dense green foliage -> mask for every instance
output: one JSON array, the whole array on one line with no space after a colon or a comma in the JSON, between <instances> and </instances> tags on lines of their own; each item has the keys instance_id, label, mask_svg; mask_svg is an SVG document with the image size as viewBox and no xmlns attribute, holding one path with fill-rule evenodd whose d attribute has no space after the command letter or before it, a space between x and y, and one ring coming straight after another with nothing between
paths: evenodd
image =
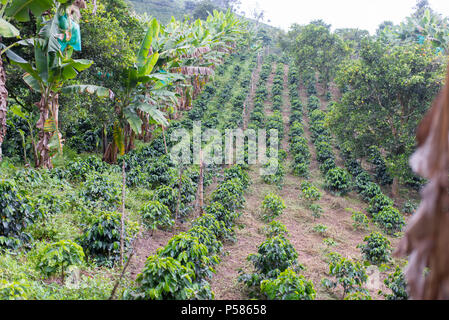
<instances>
[{"instance_id":1,"label":"dense green foliage","mask_svg":"<svg viewBox=\"0 0 449 320\"><path fill-rule=\"evenodd\" d=\"M389 240L380 233L373 233L369 236L365 237L363 245L358 246L361 250L362 253L365 260L371 263L376 265L389 262L391 258L391 244Z\"/></svg>"}]
</instances>

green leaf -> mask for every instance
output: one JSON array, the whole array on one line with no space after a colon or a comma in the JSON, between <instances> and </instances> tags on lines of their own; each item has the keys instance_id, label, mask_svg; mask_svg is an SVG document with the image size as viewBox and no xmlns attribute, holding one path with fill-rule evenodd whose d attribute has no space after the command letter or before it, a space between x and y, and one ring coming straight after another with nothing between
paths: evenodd
<instances>
[{"instance_id":1,"label":"green leaf","mask_svg":"<svg viewBox=\"0 0 449 320\"><path fill-rule=\"evenodd\" d=\"M39 35L43 40L44 38L46 42L45 44L45 48L47 52L47 56L50 53L56 53L61 51L61 46L57 38L57 36L59 32L59 23L58 16L56 13L52 19L52 20L48 21L44 27L40 30Z\"/></svg>"},{"instance_id":2,"label":"green leaf","mask_svg":"<svg viewBox=\"0 0 449 320\"><path fill-rule=\"evenodd\" d=\"M5 38L18 37L20 34L19 30L16 28L11 24L2 18L0 18L0 36Z\"/></svg>"},{"instance_id":3,"label":"green leaf","mask_svg":"<svg viewBox=\"0 0 449 320\"><path fill-rule=\"evenodd\" d=\"M159 58L159 52L158 54L157 52L153 54L149 60L148 58L148 60L143 67L139 68L139 76L147 75L151 73Z\"/></svg>"},{"instance_id":4,"label":"green leaf","mask_svg":"<svg viewBox=\"0 0 449 320\"><path fill-rule=\"evenodd\" d=\"M41 92L41 88L40 83L38 79L41 79L35 77L29 73L28 73L23 76L23 79L28 86L33 90L37 92Z\"/></svg>"},{"instance_id":5,"label":"green leaf","mask_svg":"<svg viewBox=\"0 0 449 320\"><path fill-rule=\"evenodd\" d=\"M91 85L73 85L65 87L61 90L62 93L69 94L77 94L88 93L93 95L94 93L97 97L102 98L111 98L111 100L114 96L114 93L109 89L101 86Z\"/></svg>"},{"instance_id":6,"label":"green leaf","mask_svg":"<svg viewBox=\"0 0 449 320\"><path fill-rule=\"evenodd\" d=\"M153 18L149 24L149 27L146 34L144 39L141 44L141 46L137 55L137 64L139 68L144 66L147 62L149 54L152 44L154 38L157 38L160 30L160 26L157 20Z\"/></svg>"},{"instance_id":7,"label":"green leaf","mask_svg":"<svg viewBox=\"0 0 449 320\"><path fill-rule=\"evenodd\" d=\"M35 16L39 16L45 11L51 8L54 4L53 0L13 0L9 7L6 9L5 14L6 16L14 18L18 21L23 22L29 22L30 18L29 12L31 11Z\"/></svg>"},{"instance_id":8,"label":"green leaf","mask_svg":"<svg viewBox=\"0 0 449 320\"><path fill-rule=\"evenodd\" d=\"M141 134L141 127L143 123L143 121L141 119L132 107L131 106L123 110L123 112L125 117L128 123L130 124L131 128L135 133L140 134Z\"/></svg>"},{"instance_id":9,"label":"green leaf","mask_svg":"<svg viewBox=\"0 0 449 320\"><path fill-rule=\"evenodd\" d=\"M25 120L26 120L26 116L22 111L20 106L16 104L14 104L10 107L10 111L15 115Z\"/></svg>"},{"instance_id":10,"label":"green leaf","mask_svg":"<svg viewBox=\"0 0 449 320\"><path fill-rule=\"evenodd\" d=\"M123 156L125 154L124 137L123 131L118 122L117 120L114 124L113 135L114 142L115 144L118 148L120 155L122 155Z\"/></svg>"},{"instance_id":11,"label":"green leaf","mask_svg":"<svg viewBox=\"0 0 449 320\"><path fill-rule=\"evenodd\" d=\"M135 105L136 108L150 115L151 118L157 123L166 126L169 124L163 112L159 110L156 106L145 103L141 103Z\"/></svg>"}]
</instances>

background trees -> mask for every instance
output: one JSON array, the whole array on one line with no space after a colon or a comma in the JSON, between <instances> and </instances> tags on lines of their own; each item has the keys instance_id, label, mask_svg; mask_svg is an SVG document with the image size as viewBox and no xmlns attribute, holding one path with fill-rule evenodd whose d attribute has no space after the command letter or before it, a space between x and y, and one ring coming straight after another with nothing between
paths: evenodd
<instances>
[{"instance_id":1,"label":"background trees","mask_svg":"<svg viewBox=\"0 0 449 320\"><path fill-rule=\"evenodd\" d=\"M442 84L442 66L441 59L433 54L432 48L428 46L412 45L397 47L387 47L379 41L367 41L362 42L360 58L356 60L350 60L344 64L338 74L336 81L344 93L340 102L335 104L329 117L330 124L339 139L349 143L351 150L359 157L367 156L372 145L381 146L389 162L389 166L396 177L404 177L408 171L408 158L415 146L414 133L419 122Z\"/></svg>"},{"instance_id":2,"label":"background trees","mask_svg":"<svg viewBox=\"0 0 449 320\"><path fill-rule=\"evenodd\" d=\"M300 69L305 70L309 69L310 67L319 72L324 86L327 87L328 83L332 80L335 75L337 69L340 62L344 59L348 52L347 46L345 44L339 36L330 32L330 26L320 21L316 21L302 28L296 38L295 45L296 61Z\"/></svg>"}]
</instances>

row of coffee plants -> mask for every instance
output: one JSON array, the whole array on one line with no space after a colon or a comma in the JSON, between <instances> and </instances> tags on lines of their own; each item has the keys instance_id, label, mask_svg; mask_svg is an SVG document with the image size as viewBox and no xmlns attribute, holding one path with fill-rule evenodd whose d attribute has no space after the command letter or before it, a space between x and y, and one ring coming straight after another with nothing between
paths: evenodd
<instances>
[{"instance_id":1,"label":"row of coffee plants","mask_svg":"<svg viewBox=\"0 0 449 320\"><path fill-rule=\"evenodd\" d=\"M239 215L238 211L244 206L244 191L248 181L247 173L237 165L225 170L224 179L210 197L210 202L204 210L205 214L193 221L192 226L187 232L183 232L170 239L165 247L159 249L156 254L148 258L142 271L137 277L135 287L125 293L125 297L131 299L171 300L188 299L199 299L204 300L213 299L214 295L207 280L211 278L214 272L214 266L220 262L220 255L224 241L232 237L236 219Z\"/></svg>"},{"instance_id":2,"label":"row of coffee plants","mask_svg":"<svg viewBox=\"0 0 449 320\"><path fill-rule=\"evenodd\" d=\"M267 132L267 137L270 137L270 130L276 130L278 134L278 159L273 159L264 165L265 169L276 164L278 168L274 174L263 176L264 183L275 185L280 189L282 189L286 171L284 163L287 157L286 151L281 149L279 144L284 138L285 133L284 126L284 121L281 112L283 104L284 78L284 63L278 62L276 66L271 89L272 114L267 117L265 125L265 128ZM271 153L271 148L268 143L268 153ZM275 161L277 163L271 163Z\"/></svg>"},{"instance_id":3,"label":"row of coffee plants","mask_svg":"<svg viewBox=\"0 0 449 320\"><path fill-rule=\"evenodd\" d=\"M363 200L369 203L369 207L367 209L368 214L379 227L388 234L393 235L398 232L401 232L405 224L404 216L394 206L394 201L384 194L378 184L372 181L371 175L362 167L358 160L351 156L350 152L342 152L347 170L353 175L353 182L355 189L361 196Z\"/></svg>"},{"instance_id":4,"label":"row of coffee plants","mask_svg":"<svg viewBox=\"0 0 449 320\"><path fill-rule=\"evenodd\" d=\"M224 170L223 180L210 196L210 202L204 210L205 214L193 221L191 229L174 236L165 247L159 249L156 254L148 258L141 274L136 278L136 287L124 295L131 299L162 299L166 300L175 299L213 299L214 295L207 281L214 273L213 267L220 262L220 255L224 241L232 238L234 234L234 224L239 215L238 210L242 208L244 203L244 191L249 185L249 176L239 165ZM240 105L234 105L236 109ZM226 88L230 88L229 84Z\"/></svg>"},{"instance_id":5,"label":"row of coffee plants","mask_svg":"<svg viewBox=\"0 0 449 320\"><path fill-rule=\"evenodd\" d=\"M187 232L183 232L173 237L165 247L159 249L156 254L148 258L141 274L137 277L135 287L125 293L125 297L131 299L162 299L166 300L177 299L213 299L214 295L208 282L214 272L214 266L220 262L220 257L224 241L234 240L234 232L235 222L239 215L239 211L244 205L244 190L250 185L249 176L242 166L236 165L223 171L223 179L211 194L209 203L204 209L204 214L192 222L192 226ZM229 111L242 113L243 100L240 93L233 89L235 81L231 78L224 83L225 90L217 90L217 95L207 94L208 103L203 110L201 119L207 121L207 117L216 109L215 103L223 103L225 93L231 96L231 101L238 101L229 106L225 106ZM218 125L225 123L231 125L229 118L216 119ZM236 68L239 64L232 67L232 73L241 72L242 68ZM241 86L247 88L251 85L244 80ZM245 59L235 59L239 61L245 61ZM255 67L253 62L249 67ZM232 123L232 125L240 125L237 123Z\"/></svg>"},{"instance_id":6,"label":"row of coffee plants","mask_svg":"<svg viewBox=\"0 0 449 320\"><path fill-rule=\"evenodd\" d=\"M307 280L304 276L298 273L305 268L297 262L298 254L287 238L288 233L286 227L282 224L276 221L272 221L265 229L267 240L259 245L257 253L248 255L247 260L253 264L254 273L245 273L242 269L238 279L245 287L250 298L274 300L313 300L317 296L312 282ZM267 195L261 207L267 207L267 203L274 199L273 195ZM276 197L275 202L280 204L283 200ZM275 212L280 210L277 204ZM270 212L273 209L270 205Z\"/></svg>"},{"instance_id":7,"label":"row of coffee plants","mask_svg":"<svg viewBox=\"0 0 449 320\"><path fill-rule=\"evenodd\" d=\"M303 124L303 106L300 100L298 88L299 78L299 73L294 65L289 67L289 92L291 113L289 122L290 128L289 136L290 138L290 151L293 157L293 173L299 177L308 178L310 172L309 170L311 158L311 154L308 146L308 142L304 135L305 132Z\"/></svg>"},{"instance_id":8,"label":"row of coffee plants","mask_svg":"<svg viewBox=\"0 0 449 320\"><path fill-rule=\"evenodd\" d=\"M326 187L331 191L339 195L344 195L351 191L351 175L345 169L341 168L336 165L336 157L333 150L332 143L332 136L330 130L326 127L325 120L326 114L320 108L320 101L314 94L308 97L308 104L307 106L310 123L311 138L315 146L317 160L320 165L320 170L325 178ZM316 83L315 81L305 79L305 85L310 87L310 82Z\"/></svg>"}]
</instances>

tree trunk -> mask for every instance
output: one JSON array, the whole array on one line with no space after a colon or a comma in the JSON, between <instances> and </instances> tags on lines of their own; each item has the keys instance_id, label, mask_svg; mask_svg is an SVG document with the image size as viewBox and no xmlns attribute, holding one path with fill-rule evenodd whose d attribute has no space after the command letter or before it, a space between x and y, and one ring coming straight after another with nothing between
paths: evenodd
<instances>
[{"instance_id":1,"label":"tree trunk","mask_svg":"<svg viewBox=\"0 0 449 320\"><path fill-rule=\"evenodd\" d=\"M3 67L3 62L0 56L0 161L2 161L2 144L6 135L6 124L7 108L7 104L8 92L6 88L6 76L5 71ZM0 40L1 42L1 38L0 36Z\"/></svg>"},{"instance_id":2,"label":"tree trunk","mask_svg":"<svg viewBox=\"0 0 449 320\"><path fill-rule=\"evenodd\" d=\"M107 129L105 124L103 124L102 137L102 149L103 155L105 155L108 147L108 140L107 133Z\"/></svg>"},{"instance_id":3,"label":"tree trunk","mask_svg":"<svg viewBox=\"0 0 449 320\"><path fill-rule=\"evenodd\" d=\"M109 143L103 156L103 158L102 160L110 164L114 164L117 162L118 148L114 142L110 142L112 143Z\"/></svg>"},{"instance_id":4,"label":"tree trunk","mask_svg":"<svg viewBox=\"0 0 449 320\"><path fill-rule=\"evenodd\" d=\"M162 130L164 144L165 152L165 154L169 155L168 154L168 150L166 141L165 130L163 125L161 126Z\"/></svg>"},{"instance_id":5,"label":"tree trunk","mask_svg":"<svg viewBox=\"0 0 449 320\"><path fill-rule=\"evenodd\" d=\"M36 104L40 111L40 117L38 121L36 126L40 131L38 137L39 137L39 141L37 145L37 150L38 156L36 160L36 167L41 168L52 169L53 165L51 159L52 157L49 144L51 139L55 134L59 135L58 139L61 141L61 135L58 129L58 114L59 112L58 95L54 95L50 94L50 97L46 97L42 96L41 101ZM45 125L49 119L54 120L54 128L57 130L44 130ZM62 148L62 141L60 146Z\"/></svg>"},{"instance_id":6,"label":"tree trunk","mask_svg":"<svg viewBox=\"0 0 449 320\"><path fill-rule=\"evenodd\" d=\"M392 196L393 198L397 198L399 194L399 179L396 175L393 180L392 189Z\"/></svg>"}]
</instances>

